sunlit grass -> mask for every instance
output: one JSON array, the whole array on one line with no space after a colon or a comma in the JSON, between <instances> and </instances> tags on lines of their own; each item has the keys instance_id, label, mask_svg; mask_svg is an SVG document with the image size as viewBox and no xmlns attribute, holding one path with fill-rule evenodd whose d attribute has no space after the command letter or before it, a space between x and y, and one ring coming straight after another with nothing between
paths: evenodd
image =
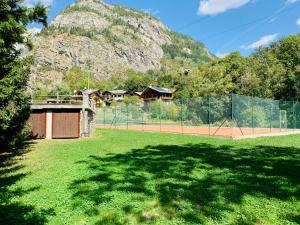
<instances>
[{"instance_id":1,"label":"sunlit grass","mask_svg":"<svg viewBox=\"0 0 300 225\"><path fill-rule=\"evenodd\" d=\"M19 160L10 164L2 164L0 179L0 224L169 224L300 224L300 136L273 137L239 141L168 134L160 134L124 131L98 130L92 139L40 141L31 145L31 151L21 156Z\"/></svg>"}]
</instances>

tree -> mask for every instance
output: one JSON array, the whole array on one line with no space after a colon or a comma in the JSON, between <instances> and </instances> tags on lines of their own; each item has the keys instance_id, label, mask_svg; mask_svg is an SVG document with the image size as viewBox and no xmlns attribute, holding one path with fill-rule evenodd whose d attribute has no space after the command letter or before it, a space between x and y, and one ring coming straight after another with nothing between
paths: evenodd
<instances>
[{"instance_id":1,"label":"tree","mask_svg":"<svg viewBox=\"0 0 300 225\"><path fill-rule=\"evenodd\" d=\"M300 34L292 35L286 38L282 39L277 42L273 43L268 50L272 52L279 61L283 64L286 71L282 89L280 91L279 96L287 100L296 100L300 101L300 44Z\"/></svg>"},{"instance_id":2,"label":"tree","mask_svg":"<svg viewBox=\"0 0 300 225\"><path fill-rule=\"evenodd\" d=\"M31 60L27 58L23 59L19 58L20 52L17 47L17 45L25 45L32 49L32 44L26 34L28 24L33 22L38 23L42 23L45 27L47 24L47 8L39 4L31 8L26 7L21 4L24 1L18 0L0 0L0 69L0 147L6 147L10 146L21 131L25 125L30 113L29 100L30 100L29 96L26 92Z\"/></svg>"},{"instance_id":3,"label":"tree","mask_svg":"<svg viewBox=\"0 0 300 225\"><path fill-rule=\"evenodd\" d=\"M234 84L232 81L231 77L227 74L225 70L225 66L218 62L213 62L215 63L201 65L188 76L186 77L181 77L181 84L176 87L176 97L197 97L210 95L214 94L218 95L222 95L230 93L234 88Z\"/></svg>"},{"instance_id":4,"label":"tree","mask_svg":"<svg viewBox=\"0 0 300 225\"><path fill-rule=\"evenodd\" d=\"M77 66L73 66L69 71L67 71L64 77L64 81L67 86L72 91L70 92L81 90L87 88L88 88L88 82L90 87L91 88L96 88L96 89L101 87L101 85L100 81L95 78L92 73L83 70Z\"/></svg>"},{"instance_id":5,"label":"tree","mask_svg":"<svg viewBox=\"0 0 300 225\"><path fill-rule=\"evenodd\" d=\"M277 59L275 55L266 48L261 48L256 51L249 59L251 62L252 67L257 79L255 92L254 90L252 95L267 98L275 98L282 99L281 93L280 93L283 87L284 83L284 78L286 74L286 70L283 64Z\"/></svg>"},{"instance_id":6,"label":"tree","mask_svg":"<svg viewBox=\"0 0 300 225\"><path fill-rule=\"evenodd\" d=\"M126 79L124 82L123 88L129 93L127 94L133 95L135 92L142 91L148 86L150 85L151 81L150 77L146 74L143 74L139 72L137 72L133 70L127 70L125 74L127 78Z\"/></svg>"},{"instance_id":7,"label":"tree","mask_svg":"<svg viewBox=\"0 0 300 225\"><path fill-rule=\"evenodd\" d=\"M128 105L126 106L131 105L138 105L140 102L140 100L138 96L128 96L130 97L125 97L124 101L125 105Z\"/></svg>"}]
</instances>

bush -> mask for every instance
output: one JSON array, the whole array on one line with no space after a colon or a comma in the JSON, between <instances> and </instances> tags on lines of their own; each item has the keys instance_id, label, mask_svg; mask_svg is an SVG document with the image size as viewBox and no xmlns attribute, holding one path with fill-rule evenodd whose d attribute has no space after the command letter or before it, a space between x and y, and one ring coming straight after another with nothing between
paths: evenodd
<instances>
[{"instance_id":1,"label":"bush","mask_svg":"<svg viewBox=\"0 0 300 225\"><path fill-rule=\"evenodd\" d=\"M118 16L129 17L142 18L146 15L141 12L136 11L138 10L123 7L118 5L112 5L114 6L113 8L114 14L115 12Z\"/></svg>"},{"instance_id":2,"label":"bush","mask_svg":"<svg viewBox=\"0 0 300 225\"><path fill-rule=\"evenodd\" d=\"M29 140L32 136L31 128L30 125L25 125L22 130L13 137L12 141L8 144L9 149L13 149L18 151L24 148L24 143Z\"/></svg>"},{"instance_id":3,"label":"bush","mask_svg":"<svg viewBox=\"0 0 300 225\"><path fill-rule=\"evenodd\" d=\"M132 96L128 97L125 97L124 101L125 105L138 105L140 102L140 100L138 96Z\"/></svg>"},{"instance_id":4,"label":"bush","mask_svg":"<svg viewBox=\"0 0 300 225\"><path fill-rule=\"evenodd\" d=\"M103 36L104 36L107 41L114 45L116 44L114 43L120 42L120 39L114 34L113 33L111 30L111 28L107 28L105 29L99 33Z\"/></svg>"},{"instance_id":5,"label":"bush","mask_svg":"<svg viewBox=\"0 0 300 225\"><path fill-rule=\"evenodd\" d=\"M150 104L149 111L151 115L152 118L156 119L169 120L173 120L175 121L180 120L180 109L175 103L171 102L163 102L159 100L160 101L156 101Z\"/></svg>"},{"instance_id":6,"label":"bush","mask_svg":"<svg viewBox=\"0 0 300 225\"><path fill-rule=\"evenodd\" d=\"M82 89L87 88L88 84L88 80L89 80L90 88L98 88L100 81L94 77L94 75L87 71L82 70L82 69L77 66L74 66L67 72L66 73L63 80L65 84L66 85L62 86L62 90L59 90L59 92L72 92L75 90L77 91Z\"/></svg>"},{"instance_id":7,"label":"bush","mask_svg":"<svg viewBox=\"0 0 300 225\"><path fill-rule=\"evenodd\" d=\"M243 126L247 127L248 126L252 126L252 112L253 114L253 126L257 128L266 128L270 127L270 120L268 117L267 112L271 113L263 107L258 106L254 106L252 110L252 108L250 107L243 111L244 113L240 116L242 117L240 121L244 122L243 123L238 125L243 127ZM252 111L253 110L253 113Z\"/></svg>"},{"instance_id":8,"label":"bush","mask_svg":"<svg viewBox=\"0 0 300 225\"><path fill-rule=\"evenodd\" d=\"M165 56L165 58L169 58L173 59L177 58L192 59L192 61L198 63L203 62L207 62L211 61L203 43L198 42L194 40L190 37L174 32L170 32L169 34L172 40L172 44L168 45L164 45L163 48ZM184 50L187 49L188 51Z\"/></svg>"}]
</instances>

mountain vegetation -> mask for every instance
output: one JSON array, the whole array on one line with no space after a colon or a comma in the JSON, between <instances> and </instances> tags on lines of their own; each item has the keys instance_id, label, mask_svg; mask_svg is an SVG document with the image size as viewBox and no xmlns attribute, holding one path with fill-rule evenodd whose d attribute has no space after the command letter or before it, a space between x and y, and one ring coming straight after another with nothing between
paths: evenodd
<instances>
[{"instance_id":1,"label":"mountain vegetation","mask_svg":"<svg viewBox=\"0 0 300 225\"><path fill-rule=\"evenodd\" d=\"M146 13L136 10L117 5L108 4L102 1L86 0L79 0L68 7L54 19L50 26L44 29L33 38L34 48L30 54L35 59L31 71L30 89L35 90L46 90L51 91L60 86L65 81L69 71L75 68L79 68L84 73L88 73L93 74L94 78L105 83L113 77L126 78L126 70L132 70L138 73L146 74L149 70L158 71L163 67L167 68L181 67L182 63L196 66L200 63L212 62L210 61L216 58L206 48L203 44L187 36L173 32L156 18Z\"/></svg>"}]
</instances>

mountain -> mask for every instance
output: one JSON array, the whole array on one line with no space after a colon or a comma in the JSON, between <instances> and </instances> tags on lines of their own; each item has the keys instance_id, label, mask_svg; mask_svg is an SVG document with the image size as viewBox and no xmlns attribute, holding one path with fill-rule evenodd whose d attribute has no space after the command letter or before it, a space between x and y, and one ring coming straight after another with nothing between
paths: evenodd
<instances>
[{"instance_id":1,"label":"mountain","mask_svg":"<svg viewBox=\"0 0 300 225\"><path fill-rule=\"evenodd\" d=\"M50 88L60 85L66 71L70 70L73 66L77 66L84 70L89 71L98 79L108 79L114 74L123 72L128 69L132 69L144 73L150 70L160 70L162 59L177 60L181 58L188 59L195 63L210 62L214 57L202 43L196 41L189 37L174 32L157 19L146 13L116 5L111 5L99 0L79 0L71 5L56 17L52 23L33 38L34 48L30 53L34 59L34 64L32 68L32 73L30 85L32 89L44 87Z\"/></svg>"}]
</instances>

